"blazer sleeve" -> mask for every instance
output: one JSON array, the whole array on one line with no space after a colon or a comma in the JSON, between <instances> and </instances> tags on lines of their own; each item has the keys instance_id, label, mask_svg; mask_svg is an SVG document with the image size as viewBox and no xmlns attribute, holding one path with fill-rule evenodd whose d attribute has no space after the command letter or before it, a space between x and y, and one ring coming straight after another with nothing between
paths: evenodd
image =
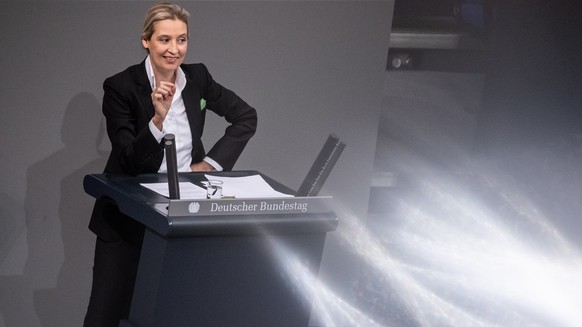
<instances>
[{"instance_id":1,"label":"blazer sleeve","mask_svg":"<svg viewBox=\"0 0 582 327\"><path fill-rule=\"evenodd\" d=\"M103 85L104 93L102 110L106 119L108 137L111 141L112 149L106 168L107 173L119 173L133 175L157 172L163 160L163 146L157 142L149 130L148 125L150 118L138 94L135 85L128 76L119 75L106 79Z\"/></svg>"},{"instance_id":2,"label":"blazer sleeve","mask_svg":"<svg viewBox=\"0 0 582 327\"><path fill-rule=\"evenodd\" d=\"M204 79L202 82L203 87L202 94L207 103L207 109L212 111L225 119L230 124L226 129L224 134L214 145L208 152L207 156L218 162L222 166L224 170L231 170L251 137L254 135L257 127L257 114L255 109L238 96L232 91L224 87L214 80L206 67L200 63L201 75Z\"/></svg>"}]
</instances>

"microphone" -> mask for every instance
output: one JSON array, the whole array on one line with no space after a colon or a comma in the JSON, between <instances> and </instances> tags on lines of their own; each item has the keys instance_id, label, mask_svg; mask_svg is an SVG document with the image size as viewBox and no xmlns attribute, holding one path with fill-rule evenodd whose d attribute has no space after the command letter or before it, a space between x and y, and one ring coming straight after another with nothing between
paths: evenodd
<instances>
[{"instance_id":1,"label":"microphone","mask_svg":"<svg viewBox=\"0 0 582 327\"><path fill-rule=\"evenodd\" d=\"M163 139L166 157L167 170L169 191L170 199L180 199L178 176L177 161L175 139L175 134L166 134Z\"/></svg>"}]
</instances>

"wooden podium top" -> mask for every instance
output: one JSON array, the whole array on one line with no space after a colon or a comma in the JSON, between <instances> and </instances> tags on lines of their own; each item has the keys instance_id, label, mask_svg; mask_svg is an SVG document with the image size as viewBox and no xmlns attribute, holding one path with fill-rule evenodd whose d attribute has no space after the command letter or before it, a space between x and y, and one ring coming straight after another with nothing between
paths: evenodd
<instances>
[{"instance_id":1,"label":"wooden podium top","mask_svg":"<svg viewBox=\"0 0 582 327\"><path fill-rule=\"evenodd\" d=\"M257 198L247 199L243 198L213 199L188 199L172 200L141 185L141 183L167 183L167 174L151 174L135 176L100 174L92 174L84 177L84 188L87 193L97 199L108 198L115 202L123 213L142 223L148 228L165 237L186 237L190 236L251 234L268 232L273 233L298 233L334 231L337 227L338 220L331 208L333 198L324 196L307 197ZM283 193L294 194L294 191L272 179L255 171L234 171L232 172L213 172L212 175L232 177L259 175L275 190ZM200 186L206 181L205 173L179 173L179 182L190 182Z\"/></svg>"}]
</instances>

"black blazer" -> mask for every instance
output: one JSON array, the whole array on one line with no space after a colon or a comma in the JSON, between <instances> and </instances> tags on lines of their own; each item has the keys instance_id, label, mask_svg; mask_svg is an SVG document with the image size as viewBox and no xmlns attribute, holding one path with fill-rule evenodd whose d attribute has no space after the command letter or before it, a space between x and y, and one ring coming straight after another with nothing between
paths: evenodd
<instances>
[{"instance_id":1,"label":"black blazer","mask_svg":"<svg viewBox=\"0 0 582 327\"><path fill-rule=\"evenodd\" d=\"M257 121L256 111L238 96L215 81L203 64L183 64L181 67L185 74L186 82L182 95L192 135L193 148L192 153L192 163L199 162L207 155L221 165L224 170L231 170L249 140L255 133ZM146 72L145 61L106 79L103 84L104 94L102 110L106 118L107 131L112 147L105 169L105 173L134 175L158 172L163 159L164 149L162 144L158 143L147 127L155 112L151 99L152 89ZM132 234L136 225L121 214L113 203L106 200L97 200L94 208L89 227L97 236L114 241L120 236L119 232ZM224 136L206 153L201 141L207 109L225 118L231 124L226 128ZM206 100L206 107L201 109L201 99Z\"/></svg>"}]
</instances>

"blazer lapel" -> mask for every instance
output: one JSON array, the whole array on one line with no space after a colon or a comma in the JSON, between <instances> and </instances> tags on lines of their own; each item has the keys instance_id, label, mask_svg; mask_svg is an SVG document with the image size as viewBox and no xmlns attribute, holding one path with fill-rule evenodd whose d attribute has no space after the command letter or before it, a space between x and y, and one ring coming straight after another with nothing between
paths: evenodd
<instances>
[{"instance_id":1,"label":"blazer lapel","mask_svg":"<svg viewBox=\"0 0 582 327\"><path fill-rule=\"evenodd\" d=\"M188 76L186 77L187 81L186 86L182 92L182 96L184 103L185 108L191 130L194 138L196 135L195 131L199 130L200 126L196 126L200 123L200 97L199 92L192 81Z\"/></svg>"},{"instance_id":2,"label":"blazer lapel","mask_svg":"<svg viewBox=\"0 0 582 327\"><path fill-rule=\"evenodd\" d=\"M205 155L204 147L201 141L201 137L204 123L205 111L200 109L200 97L201 99L199 84L195 83L190 75L191 72L183 68L186 75L186 86L182 92L182 96L192 136L192 158L193 162L198 162L202 160Z\"/></svg>"},{"instance_id":3,"label":"blazer lapel","mask_svg":"<svg viewBox=\"0 0 582 327\"><path fill-rule=\"evenodd\" d=\"M135 82L139 85L138 90L138 96L141 102L145 112L148 118L153 118L155 111L152 103L151 98L152 89L146 72L145 65L145 60L139 65L138 65L137 69L133 71L133 78Z\"/></svg>"}]
</instances>

